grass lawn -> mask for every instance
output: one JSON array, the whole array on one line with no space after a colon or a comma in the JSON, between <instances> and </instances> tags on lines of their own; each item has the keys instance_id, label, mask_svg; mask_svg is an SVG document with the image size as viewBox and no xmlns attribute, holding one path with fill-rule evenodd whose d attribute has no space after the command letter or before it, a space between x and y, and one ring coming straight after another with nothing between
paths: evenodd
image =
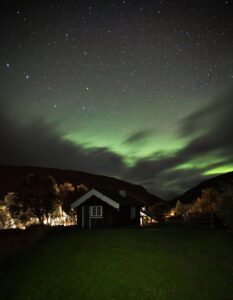
<instances>
[{"instance_id":1,"label":"grass lawn","mask_svg":"<svg viewBox=\"0 0 233 300\"><path fill-rule=\"evenodd\" d=\"M27 255L20 259L8 274L0 275L0 299L20 300L75 299L99 299L103 300L120 299L191 300L233 300L233 237L222 231L198 230L168 226L151 229L119 229L80 231L74 230L52 234L46 241L40 243L35 251L27 251Z\"/></svg>"}]
</instances>

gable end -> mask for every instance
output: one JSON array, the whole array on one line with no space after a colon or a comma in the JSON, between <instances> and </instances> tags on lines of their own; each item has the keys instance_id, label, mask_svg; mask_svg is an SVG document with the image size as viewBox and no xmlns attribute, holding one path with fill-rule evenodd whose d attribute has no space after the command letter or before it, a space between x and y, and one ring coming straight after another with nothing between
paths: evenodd
<instances>
[{"instance_id":1,"label":"gable end","mask_svg":"<svg viewBox=\"0 0 233 300\"><path fill-rule=\"evenodd\" d=\"M71 209L73 209L79 206L87 200L93 196L95 196L104 202L108 204L116 209L119 209L120 205L115 201L108 197L98 191L94 189L92 189L77 200L71 204Z\"/></svg>"}]
</instances>

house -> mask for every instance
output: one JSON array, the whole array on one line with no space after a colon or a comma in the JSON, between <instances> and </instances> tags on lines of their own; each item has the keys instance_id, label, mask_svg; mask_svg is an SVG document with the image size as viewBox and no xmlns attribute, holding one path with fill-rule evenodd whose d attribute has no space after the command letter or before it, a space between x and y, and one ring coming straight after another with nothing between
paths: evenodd
<instances>
[{"instance_id":1,"label":"house","mask_svg":"<svg viewBox=\"0 0 233 300\"><path fill-rule=\"evenodd\" d=\"M140 210L145 204L140 200L133 197L133 196L128 194L126 190L108 190L92 189L86 193L74 202L71 205L71 209L75 209L77 212L78 227L83 228L110 227L114 227L134 225L140 225Z\"/></svg>"},{"instance_id":2,"label":"house","mask_svg":"<svg viewBox=\"0 0 233 300\"><path fill-rule=\"evenodd\" d=\"M174 214L177 215L183 215L190 212L192 210L194 203L183 203L179 200L178 200L174 209Z\"/></svg>"}]
</instances>

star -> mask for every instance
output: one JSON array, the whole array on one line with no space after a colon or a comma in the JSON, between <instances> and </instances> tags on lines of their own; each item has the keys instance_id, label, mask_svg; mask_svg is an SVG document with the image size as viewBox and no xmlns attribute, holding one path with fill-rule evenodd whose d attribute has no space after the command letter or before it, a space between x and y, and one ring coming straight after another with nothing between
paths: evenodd
<instances>
[{"instance_id":1,"label":"star","mask_svg":"<svg viewBox=\"0 0 233 300\"><path fill-rule=\"evenodd\" d=\"M27 6L25 1L9 7L8 11L1 11L4 18L0 18L4 35L4 43L0 48L2 92L19 119L31 120L34 109L38 118L43 117L47 122L62 121L58 130L62 134L79 131L81 138L75 142L83 144L88 141L94 145L102 145L113 150L124 159L130 154L121 143L124 129L126 135L144 129L156 129L157 138L149 138L151 144L140 149L134 143L135 162L150 153L168 151L175 152L177 147L182 147L176 137L176 133L182 135L178 129L179 120L192 114L194 109L198 111L216 93L233 84L232 59L230 53L233 53L233 19L229 16L233 0L223 0L219 5L209 2L189 7L187 1L140 1L133 7L133 1L124 0L116 1L111 0L104 6L96 1L86 1L84 6L77 1L60 3L49 4L48 11L37 0L35 6ZM165 132L166 122L170 126ZM9 25L4 27L6 19ZM76 121L71 120L75 115ZM180 17L180 11L184 12Z\"/></svg>"}]
</instances>

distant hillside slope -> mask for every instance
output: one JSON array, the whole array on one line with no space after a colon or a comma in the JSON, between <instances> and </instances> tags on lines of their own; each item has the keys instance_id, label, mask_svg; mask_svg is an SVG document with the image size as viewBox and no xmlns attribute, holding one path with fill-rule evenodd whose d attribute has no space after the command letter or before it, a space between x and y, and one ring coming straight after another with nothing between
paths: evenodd
<instances>
[{"instance_id":1,"label":"distant hillside slope","mask_svg":"<svg viewBox=\"0 0 233 300\"><path fill-rule=\"evenodd\" d=\"M218 189L222 183L228 181L233 180L233 172L229 172L222 175L217 176L209 179L202 182L196 186L187 191L182 195L178 197L177 197L173 200L168 202L172 205L176 205L175 204L179 199L182 203L187 204L185 203L190 203L196 199L197 199L197 197L201 196L202 190L212 187L216 189Z\"/></svg>"},{"instance_id":2,"label":"distant hillside slope","mask_svg":"<svg viewBox=\"0 0 233 300\"><path fill-rule=\"evenodd\" d=\"M124 189L131 193L135 197L140 199L144 201L146 205L151 205L157 202L162 202L162 199L148 192L144 187L137 185L121 180L106 176L99 175L87 173L79 171L75 171L58 169L51 168L33 167L9 166L0 166L0 195L2 196L6 194L7 192L11 192L15 190L18 184L24 180L28 174L49 175L55 179L58 184L66 182L70 182L76 185L81 183L86 185L90 188L97 188L112 189L116 190Z\"/></svg>"}]
</instances>

